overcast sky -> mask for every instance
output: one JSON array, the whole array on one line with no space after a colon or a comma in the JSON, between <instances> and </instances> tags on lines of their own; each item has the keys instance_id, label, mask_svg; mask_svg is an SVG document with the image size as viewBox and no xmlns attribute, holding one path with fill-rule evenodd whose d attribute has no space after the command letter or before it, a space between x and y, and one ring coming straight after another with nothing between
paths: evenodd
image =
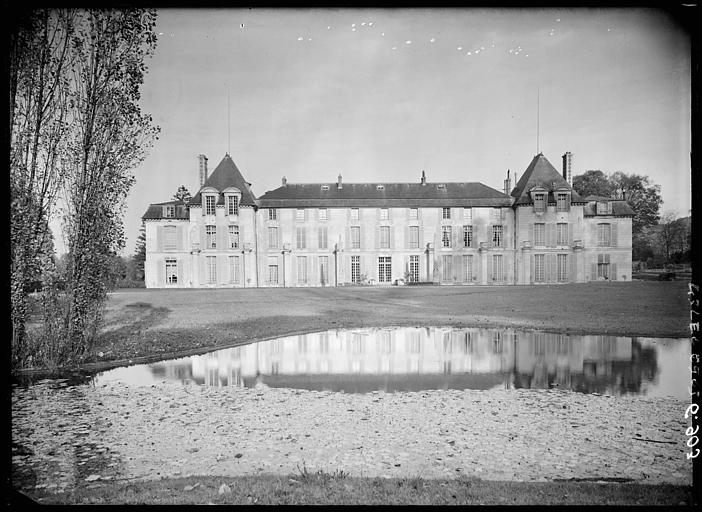
<instances>
[{"instance_id":1,"label":"overcast sky","mask_svg":"<svg viewBox=\"0 0 702 512\"><path fill-rule=\"evenodd\" d=\"M640 9L535 9L338 10L276 9L230 10L160 10L156 27L160 39L142 90L142 106L163 129L147 160L135 172L137 181L127 201L125 253L132 255L142 216L150 203L168 201L182 183L194 194L198 189L197 154L205 153L212 171L228 151L258 196L280 185L283 175L291 182L334 182L340 172L346 182L416 182L425 169L428 181L478 181L501 191L507 168L521 175L537 151L537 88L540 96L540 149L559 171L563 152L573 152L574 175L589 169L647 174L661 186L665 209L687 216L690 204L690 50L688 36L664 12ZM228 137L227 87L229 91L230 132Z\"/></svg>"}]
</instances>

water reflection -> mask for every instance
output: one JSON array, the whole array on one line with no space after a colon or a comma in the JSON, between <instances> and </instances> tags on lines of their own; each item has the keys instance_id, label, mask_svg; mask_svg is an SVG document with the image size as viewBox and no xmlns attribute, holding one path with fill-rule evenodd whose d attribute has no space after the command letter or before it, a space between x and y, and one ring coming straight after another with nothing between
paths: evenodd
<instances>
[{"instance_id":1,"label":"water reflection","mask_svg":"<svg viewBox=\"0 0 702 512\"><path fill-rule=\"evenodd\" d=\"M585 336L519 331L511 329L449 328L388 328L373 329L337 330L282 338L180 359L113 370L97 375L97 381L118 380L144 384L170 380L213 386L255 387L264 386L352 392L387 391L415 391L427 389L558 388L590 393L686 397L686 367L690 350L689 339L667 340L605 336Z\"/></svg>"}]
</instances>

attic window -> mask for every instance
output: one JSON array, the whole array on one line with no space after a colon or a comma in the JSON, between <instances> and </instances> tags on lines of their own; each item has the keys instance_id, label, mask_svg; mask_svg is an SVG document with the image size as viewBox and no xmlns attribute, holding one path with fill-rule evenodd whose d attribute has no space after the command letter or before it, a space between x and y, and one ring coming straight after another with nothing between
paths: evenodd
<instances>
[{"instance_id":1,"label":"attic window","mask_svg":"<svg viewBox=\"0 0 702 512\"><path fill-rule=\"evenodd\" d=\"M611 202L599 201L596 204L596 213L599 215L607 215L612 213L611 204Z\"/></svg>"},{"instance_id":2,"label":"attic window","mask_svg":"<svg viewBox=\"0 0 702 512\"><path fill-rule=\"evenodd\" d=\"M379 190L384 190L384 185L380 184L376 186L376 189Z\"/></svg>"},{"instance_id":3,"label":"attic window","mask_svg":"<svg viewBox=\"0 0 702 512\"><path fill-rule=\"evenodd\" d=\"M534 211L539 212L544 212L546 209L546 196L545 192L535 192L534 195Z\"/></svg>"},{"instance_id":4,"label":"attic window","mask_svg":"<svg viewBox=\"0 0 702 512\"><path fill-rule=\"evenodd\" d=\"M437 184L436 188L438 189L436 190L444 189L446 188L444 184Z\"/></svg>"},{"instance_id":5,"label":"attic window","mask_svg":"<svg viewBox=\"0 0 702 512\"><path fill-rule=\"evenodd\" d=\"M321 185L321 190L323 191L327 191L329 190L329 186L327 185Z\"/></svg>"},{"instance_id":6,"label":"attic window","mask_svg":"<svg viewBox=\"0 0 702 512\"><path fill-rule=\"evenodd\" d=\"M165 208L165 217L168 218L174 218L175 216L175 206L173 205L167 205Z\"/></svg>"}]
</instances>

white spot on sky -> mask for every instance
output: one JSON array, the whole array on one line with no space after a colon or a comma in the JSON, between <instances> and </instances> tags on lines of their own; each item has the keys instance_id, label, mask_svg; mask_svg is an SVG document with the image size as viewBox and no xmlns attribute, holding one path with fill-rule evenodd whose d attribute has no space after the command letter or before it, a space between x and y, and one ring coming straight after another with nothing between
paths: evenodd
<instances>
[{"instance_id":1,"label":"white spot on sky","mask_svg":"<svg viewBox=\"0 0 702 512\"><path fill-rule=\"evenodd\" d=\"M368 25L368 26L372 26L373 24L373 22L369 22Z\"/></svg>"},{"instance_id":2,"label":"white spot on sky","mask_svg":"<svg viewBox=\"0 0 702 512\"><path fill-rule=\"evenodd\" d=\"M364 22L362 22L361 25L364 26L367 24Z\"/></svg>"},{"instance_id":3,"label":"white spot on sky","mask_svg":"<svg viewBox=\"0 0 702 512\"><path fill-rule=\"evenodd\" d=\"M460 50L464 49L460 46L458 46L457 49L458 51L462 51Z\"/></svg>"},{"instance_id":4,"label":"white spot on sky","mask_svg":"<svg viewBox=\"0 0 702 512\"><path fill-rule=\"evenodd\" d=\"M555 20L557 21L555 22L559 22L562 20L559 18Z\"/></svg>"},{"instance_id":5,"label":"white spot on sky","mask_svg":"<svg viewBox=\"0 0 702 512\"><path fill-rule=\"evenodd\" d=\"M527 54L525 54L525 57L529 57L529 55Z\"/></svg>"},{"instance_id":6,"label":"white spot on sky","mask_svg":"<svg viewBox=\"0 0 702 512\"><path fill-rule=\"evenodd\" d=\"M296 40L301 41L303 40L303 37L297 37L299 38Z\"/></svg>"},{"instance_id":7,"label":"white spot on sky","mask_svg":"<svg viewBox=\"0 0 702 512\"><path fill-rule=\"evenodd\" d=\"M467 54L468 55L470 55L468 56L472 55L472 52L468 51Z\"/></svg>"},{"instance_id":8,"label":"white spot on sky","mask_svg":"<svg viewBox=\"0 0 702 512\"><path fill-rule=\"evenodd\" d=\"M485 47L481 46L480 49L481 50L485 50Z\"/></svg>"},{"instance_id":9,"label":"white spot on sky","mask_svg":"<svg viewBox=\"0 0 702 512\"><path fill-rule=\"evenodd\" d=\"M392 50L396 50L397 48L398 47L394 46L393 45Z\"/></svg>"},{"instance_id":10,"label":"white spot on sky","mask_svg":"<svg viewBox=\"0 0 702 512\"><path fill-rule=\"evenodd\" d=\"M382 31L381 36L385 36L385 33L383 32Z\"/></svg>"},{"instance_id":11,"label":"white spot on sky","mask_svg":"<svg viewBox=\"0 0 702 512\"><path fill-rule=\"evenodd\" d=\"M481 53L480 52L480 50L475 50L475 54Z\"/></svg>"},{"instance_id":12,"label":"white spot on sky","mask_svg":"<svg viewBox=\"0 0 702 512\"><path fill-rule=\"evenodd\" d=\"M435 38L431 38L430 41L431 43L435 42Z\"/></svg>"},{"instance_id":13,"label":"white spot on sky","mask_svg":"<svg viewBox=\"0 0 702 512\"><path fill-rule=\"evenodd\" d=\"M494 48L496 46L494 43L490 46Z\"/></svg>"},{"instance_id":14,"label":"white spot on sky","mask_svg":"<svg viewBox=\"0 0 702 512\"><path fill-rule=\"evenodd\" d=\"M611 30L611 28L608 28L607 31L610 32Z\"/></svg>"},{"instance_id":15,"label":"white spot on sky","mask_svg":"<svg viewBox=\"0 0 702 512\"><path fill-rule=\"evenodd\" d=\"M510 54L514 52L513 51L511 48L509 51Z\"/></svg>"},{"instance_id":16,"label":"white spot on sky","mask_svg":"<svg viewBox=\"0 0 702 512\"><path fill-rule=\"evenodd\" d=\"M159 35L163 35L163 32L159 32L158 36Z\"/></svg>"},{"instance_id":17,"label":"white spot on sky","mask_svg":"<svg viewBox=\"0 0 702 512\"><path fill-rule=\"evenodd\" d=\"M240 25L240 29L241 27L242 29L245 27L244 23L241 23Z\"/></svg>"},{"instance_id":18,"label":"white spot on sky","mask_svg":"<svg viewBox=\"0 0 702 512\"><path fill-rule=\"evenodd\" d=\"M354 27L357 25L354 23L350 26Z\"/></svg>"},{"instance_id":19,"label":"white spot on sky","mask_svg":"<svg viewBox=\"0 0 702 512\"><path fill-rule=\"evenodd\" d=\"M406 44L408 44L408 45L412 43L412 41L410 40L408 40L407 39Z\"/></svg>"},{"instance_id":20,"label":"white spot on sky","mask_svg":"<svg viewBox=\"0 0 702 512\"><path fill-rule=\"evenodd\" d=\"M327 29L330 30L331 28L331 26L327 26Z\"/></svg>"},{"instance_id":21,"label":"white spot on sky","mask_svg":"<svg viewBox=\"0 0 702 512\"><path fill-rule=\"evenodd\" d=\"M310 38L308 38L308 41L312 41L312 39Z\"/></svg>"},{"instance_id":22,"label":"white spot on sky","mask_svg":"<svg viewBox=\"0 0 702 512\"><path fill-rule=\"evenodd\" d=\"M354 28L352 28L352 31L356 31L356 29Z\"/></svg>"}]
</instances>

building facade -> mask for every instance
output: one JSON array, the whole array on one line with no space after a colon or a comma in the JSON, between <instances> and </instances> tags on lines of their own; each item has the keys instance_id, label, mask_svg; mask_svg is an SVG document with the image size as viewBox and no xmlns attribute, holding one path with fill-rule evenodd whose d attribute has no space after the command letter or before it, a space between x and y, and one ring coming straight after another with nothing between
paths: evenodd
<instances>
[{"instance_id":1,"label":"building facade","mask_svg":"<svg viewBox=\"0 0 702 512\"><path fill-rule=\"evenodd\" d=\"M513 189L509 172L502 192L477 182L429 183L424 174L417 183L343 183L341 176L333 183L288 184L284 177L281 186L257 198L228 154L208 177L206 156L199 155L200 191L186 204L176 201L151 204L143 217L146 228L145 280L148 288L344 286L355 284L386 285L408 282L427 282L445 285L547 284L631 279L631 221L634 213L625 201L598 197L581 198L571 187L571 153L563 155L563 174L559 173L542 154L536 155Z\"/></svg>"}]
</instances>

